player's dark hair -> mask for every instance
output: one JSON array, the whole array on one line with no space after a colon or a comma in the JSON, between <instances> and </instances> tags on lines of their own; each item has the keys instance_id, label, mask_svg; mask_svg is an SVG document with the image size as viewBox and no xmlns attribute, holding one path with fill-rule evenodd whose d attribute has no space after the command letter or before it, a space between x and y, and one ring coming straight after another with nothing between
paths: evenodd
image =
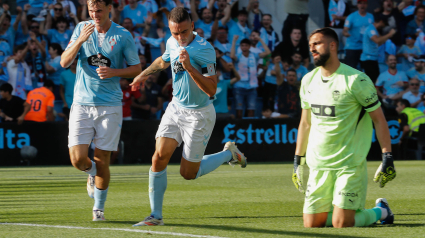
<instances>
[{"instance_id":1,"label":"player's dark hair","mask_svg":"<svg viewBox=\"0 0 425 238\"><path fill-rule=\"evenodd\" d=\"M251 45L251 41L248 39L246 38L240 41L240 45L244 44L248 44Z\"/></svg>"},{"instance_id":2,"label":"player's dark hair","mask_svg":"<svg viewBox=\"0 0 425 238\"><path fill-rule=\"evenodd\" d=\"M168 16L168 20L176 23L180 23L186 21L187 19L190 23L191 19L189 13L182 7L177 7L173 9L172 9Z\"/></svg>"},{"instance_id":3,"label":"player's dark hair","mask_svg":"<svg viewBox=\"0 0 425 238\"><path fill-rule=\"evenodd\" d=\"M387 62L390 56L396 56L391 54L386 54L385 58L385 62Z\"/></svg>"},{"instance_id":4,"label":"player's dark hair","mask_svg":"<svg viewBox=\"0 0 425 238\"><path fill-rule=\"evenodd\" d=\"M291 68L286 71L287 75L289 72L295 72L293 73L297 74L296 70L292 68Z\"/></svg>"},{"instance_id":5,"label":"player's dark hair","mask_svg":"<svg viewBox=\"0 0 425 238\"><path fill-rule=\"evenodd\" d=\"M131 18L127 17L123 19L123 23L125 20L129 20L133 23Z\"/></svg>"},{"instance_id":6,"label":"player's dark hair","mask_svg":"<svg viewBox=\"0 0 425 238\"><path fill-rule=\"evenodd\" d=\"M18 51L23 50L24 50L27 44L26 41L24 44L18 45L14 47L13 52L15 55Z\"/></svg>"},{"instance_id":7,"label":"player's dark hair","mask_svg":"<svg viewBox=\"0 0 425 238\"><path fill-rule=\"evenodd\" d=\"M63 50L60 44L56 43L52 43L48 46L50 47L54 50L56 50L57 54L60 55L63 53Z\"/></svg>"},{"instance_id":8,"label":"player's dark hair","mask_svg":"<svg viewBox=\"0 0 425 238\"><path fill-rule=\"evenodd\" d=\"M62 22L65 23L67 28L69 27L69 23L65 17L61 16L57 17L57 18L55 22L55 24L62 23Z\"/></svg>"},{"instance_id":9,"label":"player's dark hair","mask_svg":"<svg viewBox=\"0 0 425 238\"><path fill-rule=\"evenodd\" d=\"M87 0L87 5L96 5L103 2L105 5L106 6L110 5L111 3L112 5L113 0Z\"/></svg>"},{"instance_id":10,"label":"player's dark hair","mask_svg":"<svg viewBox=\"0 0 425 238\"><path fill-rule=\"evenodd\" d=\"M272 15L267 13L265 15L264 13L262 17L267 16L271 17L269 18L272 19Z\"/></svg>"},{"instance_id":11,"label":"player's dark hair","mask_svg":"<svg viewBox=\"0 0 425 238\"><path fill-rule=\"evenodd\" d=\"M310 34L309 39L314 35L319 33L326 37L331 39L331 41L336 42L337 46L336 48L338 49L339 43L338 36L334 30L328 27L323 27L325 28L320 28L315 30Z\"/></svg>"},{"instance_id":12,"label":"player's dark hair","mask_svg":"<svg viewBox=\"0 0 425 238\"><path fill-rule=\"evenodd\" d=\"M5 83L0 86L0 91L7 92L9 92L11 94L13 90L13 86L12 85L8 83Z\"/></svg>"},{"instance_id":13,"label":"player's dark hair","mask_svg":"<svg viewBox=\"0 0 425 238\"><path fill-rule=\"evenodd\" d=\"M54 88L54 84L52 80L47 79L46 81L45 79L43 86L47 88L50 88L48 87L53 88Z\"/></svg>"},{"instance_id":14,"label":"player's dark hair","mask_svg":"<svg viewBox=\"0 0 425 238\"><path fill-rule=\"evenodd\" d=\"M399 103L402 105L404 105L406 107L411 107L411 105L409 101L405 99L399 99L398 102Z\"/></svg>"},{"instance_id":15,"label":"player's dark hair","mask_svg":"<svg viewBox=\"0 0 425 238\"><path fill-rule=\"evenodd\" d=\"M240 10L239 9L237 16L241 15L245 15L248 16L248 12L244 9Z\"/></svg>"},{"instance_id":16,"label":"player's dark hair","mask_svg":"<svg viewBox=\"0 0 425 238\"><path fill-rule=\"evenodd\" d=\"M272 53L271 57L272 59L277 56L280 56L280 52L276 50L275 49Z\"/></svg>"},{"instance_id":17,"label":"player's dark hair","mask_svg":"<svg viewBox=\"0 0 425 238\"><path fill-rule=\"evenodd\" d=\"M299 30L301 33L302 35L302 29L297 26L296 26L292 28L291 33L292 34L294 30Z\"/></svg>"}]
</instances>

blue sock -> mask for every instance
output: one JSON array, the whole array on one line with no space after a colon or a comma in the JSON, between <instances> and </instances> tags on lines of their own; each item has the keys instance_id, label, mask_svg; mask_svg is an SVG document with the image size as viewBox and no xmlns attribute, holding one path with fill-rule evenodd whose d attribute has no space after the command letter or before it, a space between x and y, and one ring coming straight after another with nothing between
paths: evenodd
<instances>
[{"instance_id":1,"label":"blue sock","mask_svg":"<svg viewBox=\"0 0 425 238\"><path fill-rule=\"evenodd\" d=\"M94 192L94 197L95 203L93 209L94 210L104 210L104 206L107 196L108 188L104 190L102 190L98 189L95 185Z\"/></svg>"},{"instance_id":2,"label":"blue sock","mask_svg":"<svg viewBox=\"0 0 425 238\"><path fill-rule=\"evenodd\" d=\"M162 219L162 214L163 200L164 196L167 186L167 169L166 167L163 171L157 172L153 172L150 168L149 175L149 194L151 209L151 216L155 216L153 217L157 219Z\"/></svg>"},{"instance_id":3,"label":"blue sock","mask_svg":"<svg viewBox=\"0 0 425 238\"><path fill-rule=\"evenodd\" d=\"M209 155L205 155L202 160L196 177L195 179L211 172L218 168L221 165L226 162L229 162L232 158L232 154L231 152L227 150L228 151L224 151Z\"/></svg>"},{"instance_id":4,"label":"blue sock","mask_svg":"<svg viewBox=\"0 0 425 238\"><path fill-rule=\"evenodd\" d=\"M92 176L96 176L97 173L96 164L92 159L91 161L92 165L90 169L86 170L84 170L84 172Z\"/></svg>"}]
</instances>

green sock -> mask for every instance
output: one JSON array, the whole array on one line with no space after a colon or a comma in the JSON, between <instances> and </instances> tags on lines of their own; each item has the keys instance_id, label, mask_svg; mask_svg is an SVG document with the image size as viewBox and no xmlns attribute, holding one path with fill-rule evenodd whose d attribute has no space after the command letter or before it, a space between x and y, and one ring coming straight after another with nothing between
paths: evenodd
<instances>
[{"instance_id":1,"label":"green sock","mask_svg":"<svg viewBox=\"0 0 425 238\"><path fill-rule=\"evenodd\" d=\"M360 211L356 212L355 217L355 227L363 227L368 226L374 223L379 220L380 220L381 216L382 213L381 208L375 208ZM328 215L326 222L326 227L331 227L333 226L332 221L332 217L333 213L329 212Z\"/></svg>"},{"instance_id":2,"label":"green sock","mask_svg":"<svg viewBox=\"0 0 425 238\"><path fill-rule=\"evenodd\" d=\"M378 209L374 208L372 209L368 209L357 212L356 211L355 218L355 227L365 227L370 225L374 223L380 219L381 217L381 210L379 207Z\"/></svg>"}]
</instances>

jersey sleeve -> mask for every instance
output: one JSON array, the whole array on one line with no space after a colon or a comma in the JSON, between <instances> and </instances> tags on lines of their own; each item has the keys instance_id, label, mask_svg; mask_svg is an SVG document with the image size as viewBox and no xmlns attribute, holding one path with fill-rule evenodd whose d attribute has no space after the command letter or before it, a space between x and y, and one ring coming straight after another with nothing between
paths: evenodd
<instances>
[{"instance_id":1,"label":"jersey sleeve","mask_svg":"<svg viewBox=\"0 0 425 238\"><path fill-rule=\"evenodd\" d=\"M169 42L170 40L171 39L167 40L166 47L166 49L162 56L162 59L166 62L170 62L170 54L169 50L170 46Z\"/></svg>"},{"instance_id":2,"label":"jersey sleeve","mask_svg":"<svg viewBox=\"0 0 425 238\"><path fill-rule=\"evenodd\" d=\"M351 86L351 91L353 95L358 102L358 103L362 105L364 109L368 112L371 112L379 108L381 104L378 99L378 97L376 89L369 77L363 73L362 73L354 80Z\"/></svg>"},{"instance_id":3,"label":"jersey sleeve","mask_svg":"<svg viewBox=\"0 0 425 238\"><path fill-rule=\"evenodd\" d=\"M194 58L196 63L200 65L201 67L201 74L204 76L211 76L216 75L216 56L214 48L209 45L209 43L208 42L209 47L206 47L199 51Z\"/></svg>"},{"instance_id":4,"label":"jersey sleeve","mask_svg":"<svg viewBox=\"0 0 425 238\"><path fill-rule=\"evenodd\" d=\"M57 57L51 61L50 65L57 71L61 68L60 61L61 61L61 57Z\"/></svg>"},{"instance_id":5,"label":"jersey sleeve","mask_svg":"<svg viewBox=\"0 0 425 238\"><path fill-rule=\"evenodd\" d=\"M48 107L52 107L52 108L54 107L54 103L55 97L53 93L52 92L47 100L47 105Z\"/></svg>"},{"instance_id":6,"label":"jersey sleeve","mask_svg":"<svg viewBox=\"0 0 425 238\"><path fill-rule=\"evenodd\" d=\"M368 37L368 38L372 38L374 36L379 34L377 33L376 29L369 29L367 33L366 33Z\"/></svg>"},{"instance_id":7,"label":"jersey sleeve","mask_svg":"<svg viewBox=\"0 0 425 238\"><path fill-rule=\"evenodd\" d=\"M346 19L344 25L344 27L350 28L352 24L352 15L350 14Z\"/></svg>"},{"instance_id":8,"label":"jersey sleeve","mask_svg":"<svg viewBox=\"0 0 425 238\"><path fill-rule=\"evenodd\" d=\"M47 33L47 37L50 42L52 38L55 33L55 29L48 29Z\"/></svg>"},{"instance_id":9,"label":"jersey sleeve","mask_svg":"<svg viewBox=\"0 0 425 238\"><path fill-rule=\"evenodd\" d=\"M401 72L401 80L406 83L409 81L409 80L405 72L401 71L400 74Z\"/></svg>"},{"instance_id":10,"label":"jersey sleeve","mask_svg":"<svg viewBox=\"0 0 425 238\"><path fill-rule=\"evenodd\" d=\"M310 82L310 80L307 80L307 77L309 77L309 74L307 74L307 75L303 77L301 81L300 94L300 98L301 108L304 109L310 109L311 107L310 103L308 102L307 93L307 88ZM312 77L311 75L310 77Z\"/></svg>"},{"instance_id":11,"label":"jersey sleeve","mask_svg":"<svg viewBox=\"0 0 425 238\"><path fill-rule=\"evenodd\" d=\"M90 22L80 22L75 28L68 44L65 50L65 51L73 45L78 38L80 34L82 27L86 24Z\"/></svg>"},{"instance_id":12,"label":"jersey sleeve","mask_svg":"<svg viewBox=\"0 0 425 238\"><path fill-rule=\"evenodd\" d=\"M136 46L132 37L130 33L128 33L126 39L126 46L123 53L128 65L130 66L139 64L140 63L140 59L139 59Z\"/></svg>"},{"instance_id":13,"label":"jersey sleeve","mask_svg":"<svg viewBox=\"0 0 425 238\"><path fill-rule=\"evenodd\" d=\"M384 84L384 74L380 74L378 77L378 78L375 84L377 87L382 87Z\"/></svg>"},{"instance_id":14,"label":"jersey sleeve","mask_svg":"<svg viewBox=\"0 0 425 238\"><path fill-rule=\"evenodd\" d=\"M398 50L397 54L401 54L405 53L405 48L406 50L405 45L402 45L400 49Z\"/></svg>"}]
</instances>

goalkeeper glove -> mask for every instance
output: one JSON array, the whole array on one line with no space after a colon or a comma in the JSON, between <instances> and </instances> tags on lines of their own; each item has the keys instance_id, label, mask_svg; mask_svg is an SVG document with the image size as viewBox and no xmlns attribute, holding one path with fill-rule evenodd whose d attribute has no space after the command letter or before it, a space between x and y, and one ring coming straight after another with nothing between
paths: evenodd
<instances>
[{"instance_id":1,"label":"goalkeeper glove","mask_svg":"<svg viewBox=\"0 0 425 238\"><path fill-rule=\"evenodd\" d=\"M304 166L306 162L306 160L305 156L301 156L295 155L294 158L294 168L292 178L292 180L295 186L301 193L305 193L303 185L303 178Z\"/></svg>"},{"instance_id":2,"label":"goalkeeper glove","mask_svg":"<svg viewBox=\"0 0 425 238\"><path fill-rule=\"evenodd\" d=\"M391 152L387 152L382 154L382 162L375 173L374 182L379 183L379 185L382 189L384 187L386 183L392 180L396 177L396 171L394 165L392 154Z\"/></svg>"}]
</instances>

